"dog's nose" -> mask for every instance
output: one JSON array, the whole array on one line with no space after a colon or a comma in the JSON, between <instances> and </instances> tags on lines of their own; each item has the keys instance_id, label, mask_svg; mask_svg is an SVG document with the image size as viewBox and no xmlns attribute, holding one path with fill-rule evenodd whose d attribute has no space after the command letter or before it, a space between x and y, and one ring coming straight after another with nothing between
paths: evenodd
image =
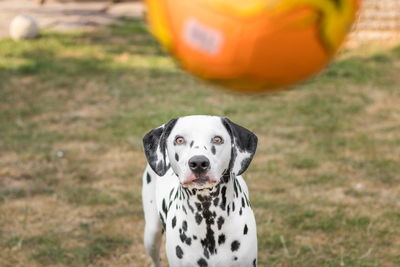
<instances>
[{"instance_id":1,"label":"dog's nose","mask_svg":"<svg viewBox=\"0 0 400 267\"><path fill-rule=\"evenodd\" d=\"M189 166L191 170L195 173L199 173L204 172L209 169L210 163L207 157L203 156L194 156L189 159Z\"/></svg>"}]
</instances>

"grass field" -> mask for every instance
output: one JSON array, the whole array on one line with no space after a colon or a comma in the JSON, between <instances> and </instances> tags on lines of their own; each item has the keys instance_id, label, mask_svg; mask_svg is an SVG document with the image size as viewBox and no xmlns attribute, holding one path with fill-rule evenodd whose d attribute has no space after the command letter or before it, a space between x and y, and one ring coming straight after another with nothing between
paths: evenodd
<instances>
[{"instance_id":1,"label":"grass field","mask_svg":"<svg viewBox=\"0 0 400 267\"><path fill-rule=\"evenodd\" d=\"M400 266L400 47L378 51L367 49L346 52L320 76L290 91L260 96L233 95L200 83L178 69L170 59L164 55L149 35L141 21L127 21L123 24L88 34L67 34L45 33L41 39L27 42L0 40L0 266L149 266L142 244L143 218L140 193L141 177L145 162L140 141L145 132L174 117L192 114L211 114L226 116L252 130L259 136L259 148L252 165L245 175L249 187L258 225L260 266Z\"/></svg>"}]
</instances>

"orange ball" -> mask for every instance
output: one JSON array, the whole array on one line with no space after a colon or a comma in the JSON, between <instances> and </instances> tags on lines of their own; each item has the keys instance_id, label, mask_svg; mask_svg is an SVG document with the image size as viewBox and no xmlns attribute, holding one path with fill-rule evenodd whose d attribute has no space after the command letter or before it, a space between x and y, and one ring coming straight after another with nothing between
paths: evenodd
<instances>
[{"instance_id":1,"label":"orange ball","mask_svg":"<svg viewBox=\"0 0 400 267\"><path fill-rule=\"evenodd\" d=\"M148 8L148 16L152 32L168 52L173 55L184 69L199 77L219 84L232 89L246 92L263 91L282 88L295 84L311 76L322 69L332 58L342 43L355 17L359 4L359 0L147 0Z\"/></svg>"}]
</instances>

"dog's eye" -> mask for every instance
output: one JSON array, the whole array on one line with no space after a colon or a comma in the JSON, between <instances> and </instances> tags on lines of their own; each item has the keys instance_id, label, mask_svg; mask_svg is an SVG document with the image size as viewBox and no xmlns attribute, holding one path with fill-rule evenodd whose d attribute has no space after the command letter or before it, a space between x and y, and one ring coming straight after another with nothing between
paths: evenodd
<instances>
[{"instance_id":1,"label":"dog's eye","mask_svg":"<svg viewBox=\"0 0 400 267\"><path fill-rule=\"evenodd\" d=\"M216 136L212 138L212 143L217 144L222 144L223 142L223 141L222 137L218 136Z\"/></svg>"},{"instance_id":2,"label":"dog's eye","mask_svg":"<svg viewBox=\"0 0 400 267\"><path fill-rule=\"evenodd\" d=\"M185 142L185 139L183 137L179 136L178 135L175 139L175 143L179 145L182 144L186 143Z\"/></svg>"}]
</instances>

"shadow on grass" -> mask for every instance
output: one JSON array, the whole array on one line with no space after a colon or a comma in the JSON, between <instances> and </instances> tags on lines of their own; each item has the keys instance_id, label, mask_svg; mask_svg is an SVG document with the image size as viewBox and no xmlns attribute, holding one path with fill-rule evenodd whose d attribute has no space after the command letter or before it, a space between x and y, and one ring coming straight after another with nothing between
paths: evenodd
<instances>
[{"instance_id":1,"label":"shadow on grass","mask_svg":"<svg viewBox=\"0 0 400 267\"><path fill-rule=\"evenodd\" d=\"M32 257L40 263L45 265L62 264L69 266L87 266L94 263L94 262L101 257L107 257L109 256L118 249L124 248L126 249L131 243L130 241L122 237L112 236L89 234L78 238L83 240L87 245L66 248L62 246L61 238L56 235L52 234L33 237L23 242L24 246L25 246L34 248L34 252Z\"/></svg>"}]
</instances>

